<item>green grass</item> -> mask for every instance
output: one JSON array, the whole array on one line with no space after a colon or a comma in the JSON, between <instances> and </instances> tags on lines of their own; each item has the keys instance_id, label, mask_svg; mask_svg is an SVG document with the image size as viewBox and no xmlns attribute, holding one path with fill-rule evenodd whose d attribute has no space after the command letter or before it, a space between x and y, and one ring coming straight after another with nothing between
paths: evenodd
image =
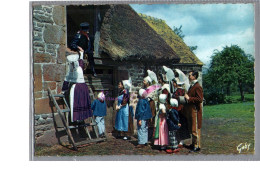
<instances>
[{"instance_id":1,"label":"green grass","mask_svg":"<svg viewBox=\"0 0 260 186\"><path fill-rule=\"evenodd\" d=\"M209 106L204 106L203 111L203 117L206 118L212 118L235 119L237 118L248 121L249 122L254 122L254 102L244 102L242 103L224 104L215 105Z\"/></svg>"},{"instance_id":2,"label":"green grass","mask_svg":"<svg viewBox=\"0 0 260 186\"><path fill-rule=\"evenodd\" d=\"M203 115L204 121L203 123L204 125L202 129L202 142L205 149L205 153L216 154L238 154L237 147L240 143L246 144L250 144L250 151L244 151L241 153L248 154L254 153L254 129L255 131L254 122L254 102L245 102L243 103L223 104L211 106L204 106Z\"/></svg>"}]
</instances>

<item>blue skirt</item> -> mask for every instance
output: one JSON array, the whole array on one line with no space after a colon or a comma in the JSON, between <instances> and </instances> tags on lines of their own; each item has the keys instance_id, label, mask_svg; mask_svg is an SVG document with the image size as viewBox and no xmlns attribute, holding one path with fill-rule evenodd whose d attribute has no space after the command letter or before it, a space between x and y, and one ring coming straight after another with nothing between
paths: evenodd
<instances>
[{"instance_id":1,"label":"blue skirt","mask_svg":"<svg viewBox=\"0 0 260 186\"><path fill-rule=\"evenodd\" d=\"M119 111L117 111L116 119L115 124L115 129L119 131L128 131L129 112L129 108L128 104L120 108Z\"/></svg>"}]
</instances>

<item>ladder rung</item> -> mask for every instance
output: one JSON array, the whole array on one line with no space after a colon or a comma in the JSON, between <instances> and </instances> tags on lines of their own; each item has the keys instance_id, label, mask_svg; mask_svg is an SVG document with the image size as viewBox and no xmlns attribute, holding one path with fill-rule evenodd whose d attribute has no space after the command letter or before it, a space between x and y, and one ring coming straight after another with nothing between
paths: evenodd
<instances>
[{"instance_id":1,"label":"ladder rung","mask_svg":"<svg viewBox=\"0 0 260 186\"><path fill-rule=\"evenodd\" d=\"M53 97L64 97L64 95L62 94L53 94Z\"/></svg>"},{"instance_id":2,"label":"ladder rung","mask_svg":"<svg viewBox=\"0 0 260 186\"><path fill-rule=\"evenodd\" d=\"M70 112L70 109L61 109L60 111L63 113L68 112Z\"/></svg>"}]
</instances>

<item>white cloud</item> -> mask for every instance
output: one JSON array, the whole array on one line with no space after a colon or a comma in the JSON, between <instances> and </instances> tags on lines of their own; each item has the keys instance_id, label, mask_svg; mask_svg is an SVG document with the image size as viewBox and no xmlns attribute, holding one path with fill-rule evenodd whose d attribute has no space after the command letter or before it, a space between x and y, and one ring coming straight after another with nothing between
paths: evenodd
<instances>
[{"instance_id":1,"label":"white cloud","mask_svg":"<svg viewBox=\"0 0 260 186\"><path fill-rule=\"evenodd\" d=\"M210 61L210 57L215 49L220 51L226 46L237 45L241 47L247 54L250 54L254 56L254 30L251 28L249 28L244 31L232 34L207 35L189 36L185 37L184 40L187 45L192 46L196 45L199 47L198 48L195 52L196 55L203 63L208 64Z\"/></svg>"},{"instance_id":2,"label":"white cloud","mask_svg":"<svg viewBox=\"0 0 260 186\"><path fill-rule=\"evenodd\" d=\"M165 20L168 25L173 29L173 26L178 27L182 24L182 31L185 36L184 41L189 46L199 46L195 53L200 60L206 64L210 62L210 57L215 49L221 50L226 46L230 46L231 44L240 46L246 53L254 55L254 8L253 4L184 4L172 4L170 5L139 5L134 6L135 10L142 13Z\"/></svg>"}]
</instances>

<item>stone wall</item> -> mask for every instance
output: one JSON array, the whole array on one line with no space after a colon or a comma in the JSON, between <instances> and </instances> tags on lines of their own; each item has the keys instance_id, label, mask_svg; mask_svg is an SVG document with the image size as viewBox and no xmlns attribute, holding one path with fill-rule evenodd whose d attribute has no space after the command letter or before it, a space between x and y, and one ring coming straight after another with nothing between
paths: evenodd
<instances>
[{"instance_id":1,"label":"stone wall","mask_svg":"<svg viewBox=\"0 0 260 186\"><path fill-rule=\"evenodd\" d=\"M35 119L34 123L35 129L35 137L37 138L43 135L45 131L49 130L54 129L53 124L53 120L52 111L49 103L49 99L47 90L48 86L54 93L60 93L62 85L66 70L66 55L65 57L66 49L66 11L65 6L43 5L33 5L32 13L33 29L33 35L32 39L33 45L33 62L34 94L34 103Z\"/></svg>"}]
</instances>

